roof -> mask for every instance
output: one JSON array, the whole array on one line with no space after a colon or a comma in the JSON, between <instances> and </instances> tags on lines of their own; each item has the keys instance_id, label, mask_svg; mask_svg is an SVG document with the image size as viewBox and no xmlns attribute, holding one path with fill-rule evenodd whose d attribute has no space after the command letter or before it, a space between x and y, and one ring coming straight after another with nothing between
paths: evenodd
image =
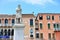
<instances>
[{"instance_id":1,"label":"roof","mask_svg":"<svg viewBox=\"0 0 60 40\"><path fill-rule=\"evenodd\" d=\"M60 14L60 13L37 13L40 14Z\"/></svg>"},{"instance_id":2,"label":"roof","mask_svg":"<svg viewBox=\"0 0 60 40\"><path fill-rule=\"evenodd\" d=\"M22 17L36 17L32 14L22 14Z\"/></svg>"},{"instance_id":3,"label":"roof","mask_svg":"<svg viewBox=\"0 0 60 40\"><path fill-rule=\"evenodd\" d=\"M14 19L16 15L15 14L11 15L5 14L0 14L0 18L3 17L14 17ZM32 14L22 14L22 17L36 17Z\"/></svg>"},{"instance_id":4,"label":"roof","mask_svg":"<svg viewBox=\"0 0 60 40\"><path fill-rule=\"evenodd\" d=\"M60 13L38 13L38 15L37 16L41 14L43 15L47 14L46 15L50 14L48 15L60 15Z\"/></svg>"}]
</instances>

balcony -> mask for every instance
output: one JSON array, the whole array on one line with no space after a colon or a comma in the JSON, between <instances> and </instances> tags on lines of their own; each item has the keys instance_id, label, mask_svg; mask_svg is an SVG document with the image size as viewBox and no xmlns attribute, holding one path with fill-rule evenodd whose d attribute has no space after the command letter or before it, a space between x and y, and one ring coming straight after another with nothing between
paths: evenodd
<instances>
[{"instance_id":1,"label":"balcony","mask_svg":"<svg viewBox=\"0 0 60 40\"><path fill-rule=\"evenodd\" d=\"M43 38L36 38L36 40L46 40Z\"/></svg>"},{"instance_id":2,"label":"balcony","mask_svg":"<svg viewBox=\"0 0 60 40\"><path fill-rule=\"evenodd\" d=\"M39 28L35 28L35 30L39 30Z\"/></svg>"},{"instance_id":3,"label":"balcony","mask_svg":"<svg viewBox=\"0 0 60 40\"><path fill-rule=\"evenodd\" d=\"M60 31L60 28L54 28L54 31Z\"/></svg>"},{"instance_id":4,"label":"balcony","mask_svg":"<svg viewBox=\"0 0 60 40\"><path fill-rule=\"evenodd\" d=\"M0 27L9 26L10 26L10 27L14 25L15 24L0 24Z\"/></svg>"},{"instance_id":5,"label":"balcony","mask_svg":"<svg viewBox=\"0 0 60 40\"><path fill-rule=\"evenodd\" d=\"M50 38L52 39L48 39L51 40L57 40L54 38Z\"/></svg>"}]
</instances>

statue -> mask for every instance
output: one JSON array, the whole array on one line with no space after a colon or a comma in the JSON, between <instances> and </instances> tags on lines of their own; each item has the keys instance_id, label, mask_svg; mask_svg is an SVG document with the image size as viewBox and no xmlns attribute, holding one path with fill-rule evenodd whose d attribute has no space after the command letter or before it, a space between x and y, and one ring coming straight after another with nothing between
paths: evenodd
<instances>
[{"instance_id":1,"label":"statue","mask_svg":"<svg viewBox=\"0 0 60 40\"><path fill-rule=\"evenodd\" d=\"M18 8L16 10L16 14L15 23L13 27L14 29L14 35L13 40L24 40L24 28L25 26L23 22L22 21L22 12L21 14L22 10L20 6L21 5L18 5Z\"/></svg>"},{"instance_id":2,"label":"statue","mask_svg":"<svg viewBox=\"0 0 60 40\"><path fill-rule=\"evenodd\" d=\"M18 7L16 9L16 23L22 23L22 10L20 5L18 5Z\"/></svg>"}]
</instances>

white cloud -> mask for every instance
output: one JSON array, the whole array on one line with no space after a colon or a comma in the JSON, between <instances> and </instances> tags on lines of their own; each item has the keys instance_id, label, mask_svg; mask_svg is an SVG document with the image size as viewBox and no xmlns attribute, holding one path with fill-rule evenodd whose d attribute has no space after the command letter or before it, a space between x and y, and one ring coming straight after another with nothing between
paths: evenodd
<instances>
[{"instance_id":1,"label":"white cloud","mask_svg":"<svg viewBox=\"0 0 60 40\"><path fill-rule=\"evenodd\" d=\"M52 0L22 0L27 3L34 4L45 5L47 3L55 4L56 3Z\"/></svg>"}]
</instances>

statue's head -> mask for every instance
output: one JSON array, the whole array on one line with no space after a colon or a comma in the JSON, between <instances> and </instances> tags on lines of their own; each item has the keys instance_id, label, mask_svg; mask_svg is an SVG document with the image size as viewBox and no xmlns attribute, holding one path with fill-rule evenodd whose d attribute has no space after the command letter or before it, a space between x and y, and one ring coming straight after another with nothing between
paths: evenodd
<instances>
[{"instance_id":1,"label":"statue's head","mask_svg":"<svg viewBox=\"0 0 60 40\"><path fill-rule=\"evenodd\" d=\"M20 3L16 9L17 14L18 13L22 11Z\"/></svg>"}]
</instances>

